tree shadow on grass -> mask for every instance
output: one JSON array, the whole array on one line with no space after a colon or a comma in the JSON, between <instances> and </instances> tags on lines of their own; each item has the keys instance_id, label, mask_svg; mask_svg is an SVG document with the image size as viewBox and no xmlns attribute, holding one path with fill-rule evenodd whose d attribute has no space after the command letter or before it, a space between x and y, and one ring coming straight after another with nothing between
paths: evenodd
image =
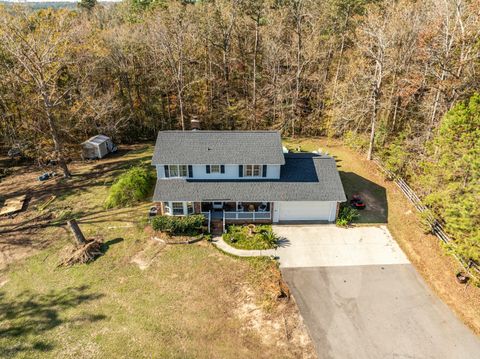
<instances>
[{"instance_id":1,"label":"tree shadow on grass","mask_svg":"<svg viewBox=\"0 0 480 359\"><path fill-rule=\"evenodd\" d=\"M110 246L121 242L125 239L121 238L114 238L114 239L107 241L103 243L102 242L101 251L104 254L109 250Z\"/></svg>"},{"instance_id":2,"label":"tree shadow on grass","mask_svg":"<svg viewBox=\"0 0 480 359\"><path fill-rule=\"evenodd\" d=\"M353 194L359 194L367 207L363 210L359 211L360 217L353 222L358 223L388 223L388 202L385 188L355 173L340 171L340 176L348 199L347 201L348 205Z\"/></svg>"},{"instance_id":3,"label":"tree shadow on grass","mask_svg":"<svg viewBox=\"0 0 480 359\"><path fill-rule=\"evenodd\" d=\"M46 294L39 294L28 291L23 292L13 299L6 298L5 293L0 292L0 357L11 357L25 353L40 355L45 352L53 350L54 344L48 341L46 333L61 325L80 325L87 322L95 322L106 319L106 315L98 314L82 313L74 318L63 318L62 313L66 310L102 298L104 294L90 293L87 286L79 286L56 291L52 291Z\"/></svg>"}]
</instances>

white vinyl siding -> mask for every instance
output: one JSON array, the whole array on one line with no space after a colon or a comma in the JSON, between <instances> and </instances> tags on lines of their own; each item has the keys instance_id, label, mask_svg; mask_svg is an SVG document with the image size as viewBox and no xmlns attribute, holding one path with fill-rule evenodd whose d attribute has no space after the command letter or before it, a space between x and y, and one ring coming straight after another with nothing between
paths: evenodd
<instances>
[{"instance_id":1,"label":"white vinyl siding","mask_svg":"<svg viewBox=\"0 0 480 359\"><path fill-rule=\"evenodd\" d=\"M225 165L225 173L220 173L220 169L218 174L211 170L214 165L210 165L210 173L206 172L206 165L192 165L192 170L193 178L198 179L239 179L239 165ZM267 165L267 177L264 179L279 179L281 166L279 165ZM164 165L157 165L157 179L165 178ZM263 178L262 173L263 169L260 164L260 175L257 177L241 177L244 179L256 179ZM188 164L186 167L187 173L185 177L188 177Z\"/></svg>"}]
</instances>

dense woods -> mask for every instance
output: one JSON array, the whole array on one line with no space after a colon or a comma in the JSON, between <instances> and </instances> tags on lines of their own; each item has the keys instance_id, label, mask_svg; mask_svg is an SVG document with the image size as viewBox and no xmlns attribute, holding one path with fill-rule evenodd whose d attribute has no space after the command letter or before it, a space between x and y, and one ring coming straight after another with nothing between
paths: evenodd
<instances>
[{"instance_id":1,"label":"dense woods","mask_svg":"<svg viewBox=\"0 0 480 359\"><path fill-rule=\"evenodd\" d=\"M30 10L20 7L0 7L0 131L5 148L18 147L25 155L42 162L55 159L68 176L67 159L78 154L78 144L92 134L105 133L118 142L131 142L155 138L157 130L166 129L189 129L192 118L200 120L204 129L278 129L286 136L332 136L345 138L346 142L365 151L369 158L375 153L383 158L390 170L403 176L426 198L430 208L446 222L449 233L460 243L467 244L470 258L480 258L480 132L479 92L480 88L480 0L323 0L242 0L192 1L131 0L113 5L104 6L85 0L77 10Z\"/></svg>"}]
</instances>

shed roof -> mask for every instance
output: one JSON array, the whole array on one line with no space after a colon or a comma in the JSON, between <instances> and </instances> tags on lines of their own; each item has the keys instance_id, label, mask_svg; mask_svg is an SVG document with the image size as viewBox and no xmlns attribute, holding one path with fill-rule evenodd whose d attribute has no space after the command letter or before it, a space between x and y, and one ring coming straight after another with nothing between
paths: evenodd
<instances>
[{"instance_id":1,"label":"shed roof","mask_svg":"<svg viewBox=\"0 0 480 359\"><path fill-rule=\"evenodd\" d=\"M103 135L99 134L101 135L96 135L92 137L86 141L81 144L83 144L87 143L98 144L105 142L111 139L107 136Z\"/></svg>"},{"instance_id":2,"label":"shed roof","mask_svg":"<svg viewBox=\"0 0 480 359\"><path fill-rule=\"evenodd\" d=\"M152 165L163 164L276 164L281 165L285 163L283 154L280 134L276 131L159 131L152 160Z\"/></svg>"},{"instance_id":3,"label":"shed roof","mask_svg":"<svg viewBox=\"0 0 480 359\"><path fill-rule=\"evenodd\" d=\"M204 180L183 178L161 179L157 180L153 201L328 201L345 202L346 198L341 180L334 159L330 157L313 154L285 154L286 164L282 166L280 180L248 180L244 179L234 180Z\"/></svg>"}]
</instances>

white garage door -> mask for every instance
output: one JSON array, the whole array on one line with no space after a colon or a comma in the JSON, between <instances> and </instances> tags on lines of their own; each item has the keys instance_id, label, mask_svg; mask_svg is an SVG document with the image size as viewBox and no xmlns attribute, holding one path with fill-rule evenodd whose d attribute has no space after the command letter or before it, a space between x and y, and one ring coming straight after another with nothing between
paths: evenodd
<instances>
[{"instance_id":1,"label":"white garage door","mask_svg":"<svg viewBox=\"0 0 480 359\"><path fill-rule=\"evenodd\" d=\"M335 219L336 209L336 202L301 201L303 202L275 202L274 207L274 222L283 221L332 221Z\"/></svg>"}]
</instances>

